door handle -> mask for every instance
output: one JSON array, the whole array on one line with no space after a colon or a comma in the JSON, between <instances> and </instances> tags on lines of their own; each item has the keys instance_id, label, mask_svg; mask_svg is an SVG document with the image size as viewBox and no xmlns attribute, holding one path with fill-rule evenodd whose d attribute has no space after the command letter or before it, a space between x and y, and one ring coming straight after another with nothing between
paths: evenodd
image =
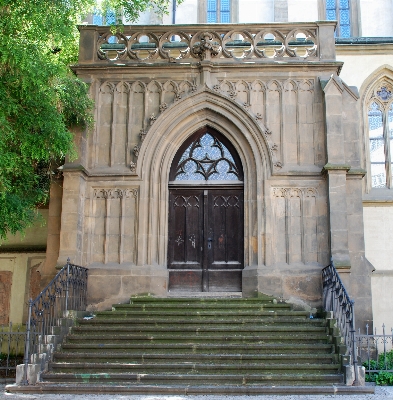
<instances>
[{"instance_id":1,"label":"door handle","mask_svg":"<svg viewBox=\"0 0 393 400\"><path fill-rule=\"evenodd\" d=\"M211 249L211 244L213 240L212 238L208 238L207 241L208 239L208 249Z\"/></svg>"}]
</instances>

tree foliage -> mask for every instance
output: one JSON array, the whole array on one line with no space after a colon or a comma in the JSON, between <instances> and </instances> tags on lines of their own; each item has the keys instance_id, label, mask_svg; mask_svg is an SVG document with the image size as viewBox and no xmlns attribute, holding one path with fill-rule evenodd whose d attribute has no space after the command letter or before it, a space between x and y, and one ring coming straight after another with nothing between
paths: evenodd
<instances>
[{"instance_id":1,"label":"tree foliage","mask_svg":"<svg viewBox=\"0 0 393 400\"><path fill-rule=\"evenodd\" d=\"M54 165L64 158L65 154L75 154L70 127L77 125L88 128L92 123L92 103L88 96L88 87L70 72L69 65L77 61L78 39L77 24L81 22L86 14L97 8L95 0L0 0L0 30L1 34L0 47L0 238L5 238L7 234L22 231L35 219L37 206L44 204L48 201L50 180ZM165 12L168 7L168 0L104 0L101 4L101 12L105 13L108 8L122 14L130 21L135 21L139 13L152 6L159 12Z\"/></svg>"}]
</instances>

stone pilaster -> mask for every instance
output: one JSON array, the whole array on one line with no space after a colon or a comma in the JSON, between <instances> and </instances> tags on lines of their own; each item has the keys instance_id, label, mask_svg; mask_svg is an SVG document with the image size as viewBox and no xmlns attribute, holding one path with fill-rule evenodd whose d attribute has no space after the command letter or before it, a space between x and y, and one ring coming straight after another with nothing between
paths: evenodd
<instances>
[{"instance_id":1,"label":"stone pilaster","mask_svg":"<svg viewBox=\"0 0 393 400\"><path fill-rule=\"evenodd\" d=\"M81 265L82 259L82 235L84 211L85 187L86 182L82 171L78 170L67 170L65 167L64 171L63 194L61 224L59 257L57 264L61 266L65 265L68 256L73 264Z\"/></svg>"},{"instance_id":2,"label":"stone pilaster","mask_svg":"<svg viewBox=\"0 0 393 400\"><path fill-rule=\"evenodd\" d=\"M328 196L330 227L331 255L336 268L350 268L351 264L350 261L348 245L348 235L346 187L346 175L351 166L345 163L345 139L343 129L343 123L342 110L343 104L342 97L343 87L339 79L333 77L326 81L321 80L322 87L325 94L326 131L327 161L328 161L323 170L327 173L328 185Z\"/></svg>"}]
</instances>

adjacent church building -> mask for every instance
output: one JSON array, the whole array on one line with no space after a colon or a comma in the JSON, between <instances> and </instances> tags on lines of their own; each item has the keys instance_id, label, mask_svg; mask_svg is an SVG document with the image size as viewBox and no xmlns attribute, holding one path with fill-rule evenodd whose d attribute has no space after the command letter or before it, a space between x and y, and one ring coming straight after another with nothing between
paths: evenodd
<instances>
[{"instance_id":1,"label":"adjacent church building","mask_svg":"<svg viewBox=\"0 0 393 400\"><path fill-rule=\"evenodd\" d=\"M53 181L49 206L40 211L47 225L31 227L25 238L11 237L0 246L0 323L21 322L26 318L26 300L38 294L68 259L89 269L88 299L90 310L110 309L113 303L126 303L131 295L147 293L161 297L192 294L257 296L264 293L304 309L318 309L322 304L321 269L333 262L355 304L357 327L368 325L393 327L388 310L393 306L389 290L393 276L391 239L393 226L392 150L393 121L393 5L390 1L346 0L186 0L162 18L149 11L141 16L138 24L126 25L116 35L110 32L107 18L92 16L80 28L79 62L71 68L88 85L95 104L95 126L91 132L75 131L78 159L69 160L60 168L61 176Z\"/></svg>"}]
</instances>

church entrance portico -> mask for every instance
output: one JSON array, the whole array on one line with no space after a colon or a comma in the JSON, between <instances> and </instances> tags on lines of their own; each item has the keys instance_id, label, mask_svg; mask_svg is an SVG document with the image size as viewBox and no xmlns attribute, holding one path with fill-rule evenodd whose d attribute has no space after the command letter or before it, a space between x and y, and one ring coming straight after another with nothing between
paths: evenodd
<instances>
[{"instance_id":1,"label":"church entrance portico","mask_svg":"<svg viewBox=\"0 0 393 400\"><path fill-rule=\"evenodd\" d=\"M184 40L180 58L172 57L162 42L156 43L160 50L145 59L131 40L125 53L108 52L101 46L106 37L102 27L81 28L81 59L74 71L88 83L96 105L95 112L96 127L91 135L80 134L80 158L63 166L64 176L59 258L62 265L69 256L74 263L89 267L89 303L98 309L109 309L112 304L126 302L130 295L149 293L163 298L178 292L241 291L243 297L267 295L292 301L300 306L316 308L321 306L321 271L333 258L350 282L365 278L361 296L368 292L369 280L364 260L362 236L361 178L357 94L337 77L342 64L336 61L334 51L334 23L251 25L247 27L251 49L235 46L231 38L246 30L245 26L184 26L179 34ZM271 31L282 33L283 46L269 58L262 36ZM143 27L143 34L164 38L173 37L172 26ZM309 38L298 45L308 46L312 37L315 46L302 55L292 47L299 31ZM139 27L129 26L119 39L121 43L142 33ZM369 297L365 294L361 304L366 308ZM105 57L117 54L119 58L113 62Z\"/></svg>"}]
</instances>

